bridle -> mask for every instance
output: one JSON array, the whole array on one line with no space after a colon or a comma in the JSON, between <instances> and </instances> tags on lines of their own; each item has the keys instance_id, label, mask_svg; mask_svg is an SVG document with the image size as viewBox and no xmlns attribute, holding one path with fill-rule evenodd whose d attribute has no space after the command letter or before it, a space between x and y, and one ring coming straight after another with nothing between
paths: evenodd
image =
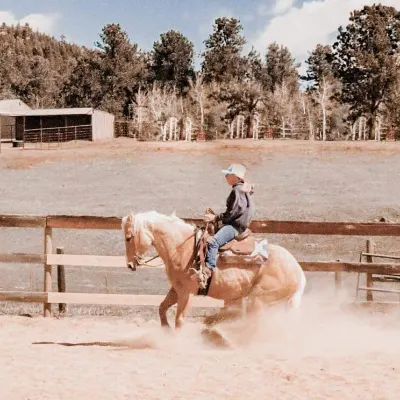
<instances>
[{"instance_id":1,"label":"bridle","mask_svg":"<svg viewBox=\"0 0 400 400\"><path fill-rule=\"evenodd\" d=\"M152 265L150 266L148 263L160 257L161 256L157 255L148 259L145 259L134 252L133 257L135 263L131 262L131 261L127 263L128 268L132 271L136 271L137 267L147 266L149 267L159 267L163 265L163 263L161 263L157 265ZM126 243L130 243L131 241L134 237L135 236L131 234L128 238L126 235L125 239Z\"/></svg>"}]
</instances>

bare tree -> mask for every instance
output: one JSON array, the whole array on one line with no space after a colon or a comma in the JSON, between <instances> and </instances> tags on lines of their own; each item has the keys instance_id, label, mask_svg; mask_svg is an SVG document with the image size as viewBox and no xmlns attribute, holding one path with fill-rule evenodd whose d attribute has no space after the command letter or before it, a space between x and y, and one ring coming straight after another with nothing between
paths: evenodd
<instances>
[{"instance_id":1,"label":"bare tree","mask_svg":"<svg viewBox=\"0 0 400 400\"><path fill-rule=\"evenodd\" d=\"M190 77L189 81L190 89L191 89L189 93L191 97L198 105L200 113L200 131L203 132L204 128L204 109L205 93L204 82L203 84L204 78L201 72L197 73L194 82Z\"/></svg>"},{"instance_id":2,"label":"bare tree","mask_svg":"<svg viewBox=\"0 0 400 400\"><path fill-rule=\"evenodd\" d=\"M282 137L285 138L286 136L286 132L288 123L291 118L291 104L292 100L290 94L289 89L284 79L281 84L276 87L273 94L273 98L277 106L277 110L279 115L279 118L281 123L281 127Z\"/></svg>"},{"instance_id":3,"label":"bare tree","mask_svg":"<svg viewBox=\"0 0 400 400\"><path fill-rule=\"evenodd\" d=\"M167 128L169 128L169 139L172 140L172 132L175 139L176 135L176 124L179 106L179 100L175 90L165 87L161 88L155 82L150 90L146 93L147 102L153 121L160 131L159 137L163 140L167 140Z\"/></svg>"},{"instance_id":4,"label":"bare tree","mask_svg":"<svg viewBox=\"0 0 400 400\"><path fill-rule=\"evenodd\" d=\"M141 88L140 87L138 91L135 95L134 100L134 105L136 122L138 129L138 134L140 138L141 136L143 123L146 116L147 100L146 94L142 92Z\"/></svg>"},{"instance_id":5,"label":"bare tree","mask_svg":"<svg viewBox=\"0 0 400 400\"><path fill-rule=\"evenodd\" d=\"M299 97L301 106L302 107L303 115L306 118L308 127L309 135L308 137L310 141L314 141L315 139L314 118L315 120L313 102L311 98L310 100L310 95L306 93L300 93Z\"/></svg>"}]
</instances>

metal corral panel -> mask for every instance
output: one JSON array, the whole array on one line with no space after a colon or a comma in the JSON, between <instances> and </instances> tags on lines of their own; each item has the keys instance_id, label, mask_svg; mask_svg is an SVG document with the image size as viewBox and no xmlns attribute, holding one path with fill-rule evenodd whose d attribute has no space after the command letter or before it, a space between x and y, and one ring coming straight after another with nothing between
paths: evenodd
<instances>
[{"instance_id":1,"label":"metal corral panel","mask_svg":"<svg viewBox=\"0 0 400 400\"><path fill-rule=\"evenodd\" d=\"M115 118L112 114L98 110L94 110L92 117L92 140L95 141L111 139L114 137L114 122Z\"/></svg>"}]
</instances>

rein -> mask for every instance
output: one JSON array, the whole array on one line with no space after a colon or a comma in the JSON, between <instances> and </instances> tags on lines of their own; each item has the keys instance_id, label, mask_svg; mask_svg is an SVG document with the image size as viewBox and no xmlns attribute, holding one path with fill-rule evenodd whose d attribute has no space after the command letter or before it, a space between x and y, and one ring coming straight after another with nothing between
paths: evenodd
<instances>
[{"instance_id":1,"label":"rein","mask_svg":"<svg viewBox=\"0 0 400 400\"><path fill-rule=\"evenodd\" d=\"M142 261L143 259L143 258L139 256L135 256L136 261L138 266L143 266L156 267L160 267L164 265L165 264L161 263L157 265L148 265L148 263L160 257L161 256L157 255L155 256L150 258L146 260Z\"/></svg>"}]
</instances>

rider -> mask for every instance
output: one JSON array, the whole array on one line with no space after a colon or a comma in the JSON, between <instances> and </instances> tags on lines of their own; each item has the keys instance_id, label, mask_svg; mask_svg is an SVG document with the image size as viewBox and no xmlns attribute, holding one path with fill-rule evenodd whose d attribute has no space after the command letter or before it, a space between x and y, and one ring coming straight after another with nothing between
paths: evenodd
<instances>
[{"instance_id":1,"label":"rider","mask_svg":"<svg viewBox=\"0 0 400 400\"><path fill-rule=\"evenodd\" d=\"M251 197L253 193L253 185L245 182L244 177L247 169L241 164L231 164L226 170L222 170L225 176L227 184L231 186L232 189L227 199L225 212L218 215L209 213L204 215L204 220L207 222L221 221L223 225L209 241L207 249L205 275L210 276L212 271L216 268L216 260L219 247L220 247L232 240L245 231L249 226L254 214L254 204Z\"/></svg>"}]
</instances>

